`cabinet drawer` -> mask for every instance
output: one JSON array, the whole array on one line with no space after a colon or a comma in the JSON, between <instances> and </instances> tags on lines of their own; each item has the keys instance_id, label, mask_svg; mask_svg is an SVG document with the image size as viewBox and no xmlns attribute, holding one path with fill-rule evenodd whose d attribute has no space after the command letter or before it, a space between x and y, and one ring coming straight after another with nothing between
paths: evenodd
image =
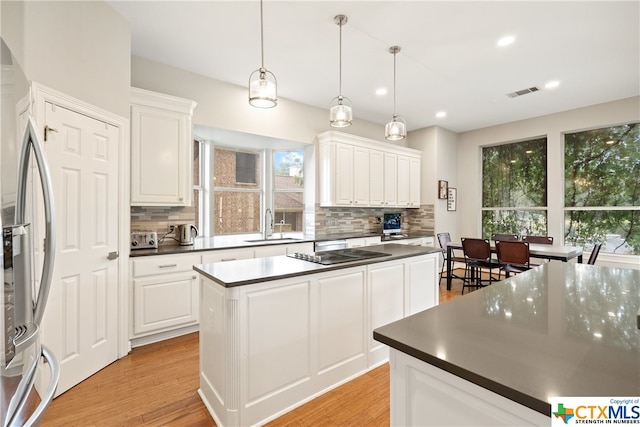
<instances>
[{"instance_id":1,"label":"cabinet drawer","mask_svg":"<svg viewBox=\"0 0 640 427\"><path fill-rule=\"evenodd\" d=\"M203 264L219 262L230 261L245 259L249 259L254 258L254 248L232 249L218 250L207 252L202 255L202 262Z\"/></svg>"},{"instance_id":2,"label":"cabinet drawer","mask_svg":"<svg viewBox=\"0 0 640 427\"><path fill-rule=\"evenodd\" d=\"M177 255L173 256L154 256L143 259L137 259L132 261L132 273L133 277L140 277L152 275L172 273L188 271L192 270L194 264L199 264L199 256L184 256Z\"/></svg>"}]
</instances>

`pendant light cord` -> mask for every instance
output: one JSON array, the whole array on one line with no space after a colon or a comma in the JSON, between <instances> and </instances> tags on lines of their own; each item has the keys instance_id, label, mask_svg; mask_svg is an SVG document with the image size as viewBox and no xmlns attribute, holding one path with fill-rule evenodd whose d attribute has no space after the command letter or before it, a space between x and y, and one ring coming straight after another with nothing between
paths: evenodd
<instances>
[{"instance_id":1,"label":"pendant light cord","mask_svg":"<svg viewBox=\"0 0 640 427\"><path fill-rule=\"evenodd\" d=\"M393 89L394 93L393 98L393 105L394 103L393 110L393 116L395 120L396 114L396 54L395 50L393 54L394 60L394 65L393 80L394 78Z\"/></svg>"},{"instance_id":2,"label":"pendant light cord","mask_svg":"<svg viewBox=\"0 0 640 427\"><path fill-rule=\"evenodd\" d=\"M343 96L342 95L341 85L342 81L341 74L342 76L342 30L343 22L341 18L339 25L339 97Z\"/></svg>"},{"instance_id":3,"label":"pendant light cord","mask_svg":"<svg viewBox=\"0 0 640 427\"><path fill-rule=\"evenodd\" d=\"M261 68L264 69L264 46L263 25L263 2L264 1L260 0L260 19L261 27L260 31L261 45Z\"/></svg>"}]
</instances>

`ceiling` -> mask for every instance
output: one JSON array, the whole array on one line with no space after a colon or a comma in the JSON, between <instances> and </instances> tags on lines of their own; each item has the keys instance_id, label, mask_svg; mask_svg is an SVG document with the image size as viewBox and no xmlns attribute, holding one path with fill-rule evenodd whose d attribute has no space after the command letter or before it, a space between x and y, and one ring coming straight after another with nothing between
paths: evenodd
<instances>
[{"instance_id":1,"label":"ceiling","mask_svg":"<svg viewBox=\"0 0 640 427\"><path fill-rule=\"evenodd\" d=\"M406 119L408 131L436 125L460 132L640 95L640 1L586 1L344 1L264 0L264 66L278 78L278 97L328 110L331 99L338 95L339 65L339 26L334 23L334 15L346 14L349 22L342 28L342 93L353 101L354 120L362 119L383 125L390 120L393 112L393 55L389 53L389 46L398 45L402 48L397 55L396 112ZM132 54L241 86L246 86L251 72L260 67L260 6L257 0L223 1L108 1L132 25ZM539 91L513 98L506 94L537 86ZM497 47L497 41L506 34L515 37L514 44ZM545 84L555 79L560 86L545 90ZM388 88L387 96L375 95L376 88ZM436 118L438 111L446 111L446 117Z\"/></svg>"}]
</instances>

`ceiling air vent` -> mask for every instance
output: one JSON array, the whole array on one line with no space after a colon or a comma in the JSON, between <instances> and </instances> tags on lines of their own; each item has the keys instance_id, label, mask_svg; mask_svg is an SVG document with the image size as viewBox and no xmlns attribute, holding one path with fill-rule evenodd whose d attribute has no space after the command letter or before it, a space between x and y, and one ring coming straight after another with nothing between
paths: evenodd
<instances>
[{"instance_id":1,"label":"ceiling air vent","mask_svg":"<svg viewBox=\"0 0 640 427\"><path fill-rule=\"evenodd\" d=\"M509 98L513 98L517 97L531 93L536 92L540 90L539 88L534 86L526 89L520 90L510 93L506 94Z\"/></svg>"}]
</instances>

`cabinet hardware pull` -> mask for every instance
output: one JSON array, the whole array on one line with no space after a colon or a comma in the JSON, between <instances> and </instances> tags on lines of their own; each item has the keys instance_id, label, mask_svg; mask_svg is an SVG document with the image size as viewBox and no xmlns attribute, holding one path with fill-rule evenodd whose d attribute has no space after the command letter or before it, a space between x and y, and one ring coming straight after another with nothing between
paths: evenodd
<instances>
[{"instance_id":1,"label":"cabinet hardware pull","mask_svg":"<svg viewBox=\"0 0 640 427\"><path fill-rule=\"evenodd\" d=\"M222 258L221 261L232 261L236 260L236 258Z\"/></svg>"},{"instance_id":2,"label":"cabinet hardware pull","mask_svg":"<svg viewBox=\"0 0 640 427\"><path fill-rule=\"evenodd\" d=\"M177 264L167 264L163 265L159 265L159 268L166 268L177 267Z\"/></svg>"}]
</instances>

